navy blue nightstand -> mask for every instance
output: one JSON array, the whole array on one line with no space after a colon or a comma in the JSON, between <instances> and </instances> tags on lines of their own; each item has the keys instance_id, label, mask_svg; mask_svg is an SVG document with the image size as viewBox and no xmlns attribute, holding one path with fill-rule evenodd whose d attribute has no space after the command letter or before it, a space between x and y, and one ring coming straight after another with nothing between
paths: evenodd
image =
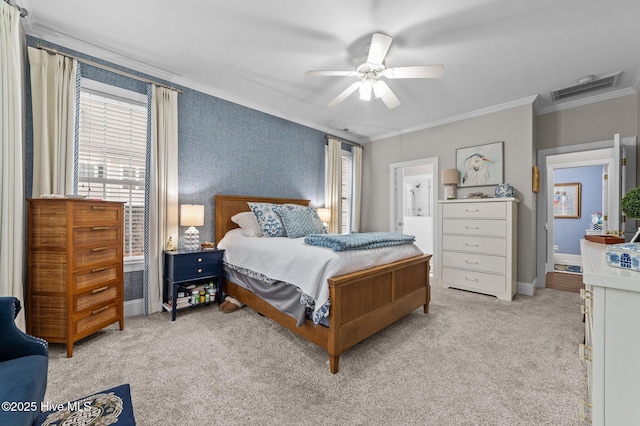
<instances>
[{"instance_id":1,"label":"navy blue nightstand","mask_svg":"<svg viewBox=\"0 0 640 426\"><path fill-rule=\"evenodd\" d=\"M219 301L222 289L223 270L222 265L224 250L212 249L213 250L190 251L181 250L164 252L164 277L163 306L166 310L171 312L172 321L176 321L176 310L199 305L189 304L183 304L179 306L178 292L188 292L194 284L198 286L215 280L216 297Z\"/></svg>"}]
</instances>

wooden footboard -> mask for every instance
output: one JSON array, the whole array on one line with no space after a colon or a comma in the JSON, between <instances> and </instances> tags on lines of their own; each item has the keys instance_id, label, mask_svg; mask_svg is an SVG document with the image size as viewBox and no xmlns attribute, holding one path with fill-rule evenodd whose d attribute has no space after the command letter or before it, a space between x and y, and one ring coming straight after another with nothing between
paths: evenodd
<instances>
[{"instance_id":1,"label":"wooden footboard","mask_svg":"<svg viewBox=\"0 0 640 426\"><path fill-rule=\"evenodd\" d=\"M339 354L388 326L422 306L424 313L428 313L430 298L429 275L429 261L432 255L424 255L329 279L331 307L329 318L329 341L327 349L330 359L331 373L338 372Z\"/></svg>"},{"instance_id":2,"label":"wooden footboard","mask_svg":"<svg viewBox=\"0 0 640 426\"><path fill-rule=\"evenodd\" d=\"M315 326L311 320L306 320L302 327L297 327L295 318L283 313L255 294L229 281L224 280L224 291L253 309L326 350L329 355L330 369L333 374L338 372L340 354L350 348L422 306L425 313L428 313L430 298L429 275L429 261L432 255L422 255L361 271L329 279L331 305L329 317L329 327Z\"/></svg>"},{"instance_id":3,"label":"wooden footboard","mask_svg":"<svg viewBox=\"0 0 640 426\"><path fill-rule=\"evenodd\" d=\"M315 326L311 320L306 320L302 327L297 327L295 319L277 309L255 294L227 280L222 281L224 293L234 297L251 308L326 350L330 359L330 369L333 374L338 372L340 354L346 350L407 315L421 306L428 313L430 298L429 275L429 262L432 255L423 255L328 279L331 304L329 318L329 327ZM215 239L217 244L227 231L238 226L230 218L237 213L249 210L247 202L269 202L278 204L289 203L309 205L309 200L221 195L215 195Z\"/></svg>"}]
</instances>

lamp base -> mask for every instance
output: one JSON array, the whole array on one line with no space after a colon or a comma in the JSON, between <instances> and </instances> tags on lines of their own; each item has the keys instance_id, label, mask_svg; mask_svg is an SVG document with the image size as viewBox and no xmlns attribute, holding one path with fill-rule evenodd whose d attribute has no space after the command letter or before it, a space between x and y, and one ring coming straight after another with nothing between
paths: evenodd
<instances>
[{"instance_id":1,"label":"lamp base","mask_svg":"<svg viewBox=\"0 0 640 426\"><path fill-rule=\"evenodd\" d=\"M444 195L445 199L456 199L456 187L453 185L445 185L444 188Z\"/></svg>"},{"instance_id":2,"label":"lamp base","mask_svg":"<svg viewBox=\"0 0 640 426\"><path fill-rule=\"evenodd\" d=\"M191 226L185 232L185 241L184 246L185 250L190 251L195 251L200 249L199 235L199 231L195 227Z\"/></svg>"}]
</instances>

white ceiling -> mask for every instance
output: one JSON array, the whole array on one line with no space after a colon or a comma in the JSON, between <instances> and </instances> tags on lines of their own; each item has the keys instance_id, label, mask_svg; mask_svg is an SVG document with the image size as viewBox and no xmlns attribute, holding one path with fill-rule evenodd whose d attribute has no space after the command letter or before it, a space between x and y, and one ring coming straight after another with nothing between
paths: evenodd
<instances>
[{"instance_id":1,"label":"white ceiling","mask_svg":"<svg viewBox=\"0 0 640 426\"><path fill-rule=\"evenodd\" d=\"M255 109L358 142L366 142L533 101L538 114L632 93L640 89L640 0L347 0L244 0L228 1L214 0L148 1L16 0L29 13L24 26L30 35ZM387 55L387 67L444 64L444 76L439 79L386 80L403 104L390 111L380 100L365 102L355 94L334 108L325 106L356 79L352 77L304 77L307 69L354 70L357 59L367 54L371 34L379 31L395 38ZM549 91L571 85L584 75L602 76L621 71L616 87L552 103Z\"/></svg>"}]
</instances>

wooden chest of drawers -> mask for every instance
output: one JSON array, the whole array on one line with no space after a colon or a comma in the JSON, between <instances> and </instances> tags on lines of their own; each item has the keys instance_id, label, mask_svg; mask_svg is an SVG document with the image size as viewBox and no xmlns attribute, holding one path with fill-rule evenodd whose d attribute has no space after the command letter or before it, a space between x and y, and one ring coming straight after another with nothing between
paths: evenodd
<instances>
[{"instance_id":1,"label":"wooden chest of drawers","mask_svg":"<svg viewBox=\"0 0 640 426\"><path fill-rule=\"evenodd\" d=\"M28 333L54 343L66 343L68 357L73 356L73 343L115 322L119 322L120 330L124 328L123 315L123 203L87 200L53 199L31 199L28 205L27 327Z\"/></svg>"},{"instance_id":2,"label":"wooden chest of drawers","mask_svg":"<svg viewBox=\"0 0 640 426\"><path fill-rule=\"evenodd\" d=\"M517 291L517 208L518 200L511 198L497 199L452 200L440 201L439 207L440 221L439 237L441 280L444 286L463 289L495 296L505 300L511 300Z\"/></svg>"}]
</instances>

